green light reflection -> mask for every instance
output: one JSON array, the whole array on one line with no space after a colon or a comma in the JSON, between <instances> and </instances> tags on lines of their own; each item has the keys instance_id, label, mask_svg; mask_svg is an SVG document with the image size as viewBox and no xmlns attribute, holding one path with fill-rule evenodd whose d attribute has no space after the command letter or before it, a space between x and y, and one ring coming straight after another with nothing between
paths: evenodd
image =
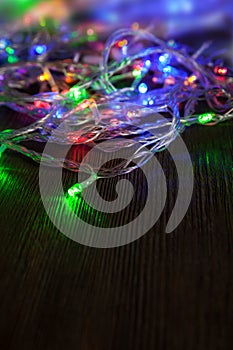
<instances>
[{"instance_id":1,"label":"green light reflection","mask_svg":"<svg viewBox=\"0 0 233 350\"><path fill-rule=\"evenodd\" d=\"M90 222L92 225L104 227L106 224L106 216L102 213L90 207L85 201L82 197L80 192L79 196L77 194L73 197L69 194L67 194L65 198L66 202L75 214L82 220L86 222Z\"/></svg>"}]
</instances>

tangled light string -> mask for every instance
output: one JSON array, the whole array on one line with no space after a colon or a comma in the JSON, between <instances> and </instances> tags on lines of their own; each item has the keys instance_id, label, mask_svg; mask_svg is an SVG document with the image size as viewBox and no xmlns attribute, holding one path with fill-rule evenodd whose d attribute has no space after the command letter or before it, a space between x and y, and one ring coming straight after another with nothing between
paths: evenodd
<instances>
[{"instance_id":1,"label":"tangled light string","mask_svg":"<svg viewBox=\"0 0 233 350\"><path fill-rule=\"evenodd\" d=\"M188 126L195 124L214 125L233 117L232 91L233 87L232 70L217 59L217 55L205 56L205 52L210 46L206 43L196 52L171 40L166 42L145 31L124 29L116 32L107 41L101 62L97 54L100 65L83 63L80 57L82 53L76 51L73 58L52 60L48 58L46 34L37 36L28 50L29 56L37 59L24 63L18 59L10 65L5 65L0 68L0 104L5 105L19 112L27 114L32 120L32 124L17 130L5 130L0 133L1 152L7 149L14 150L38 162L42 161L49 166L62 167L76 172L83 171L90 175L88 180L71 188L69 194L73 196L98 178L103 178L126 174L145 163L153 153L164 149ZM74 158L64 160L26 147L24 142L33 141L45 143L49 141L61 145L87 145L92 149L107 140L114 140L113 150L125 148L132 150L130 158L117 163L117 165L99 167ZM37 84L37 92L33 96L30 92L31 86ZM101 152L110 152L103 146ZM138 141L142 147L134 148ZM114 61L108 64L111 57ZM57 45L53 45L54 53ZM61 122L63 127L59 128ZM129 87L124 86L128 83Z\"/></svg>"}]
</instances>

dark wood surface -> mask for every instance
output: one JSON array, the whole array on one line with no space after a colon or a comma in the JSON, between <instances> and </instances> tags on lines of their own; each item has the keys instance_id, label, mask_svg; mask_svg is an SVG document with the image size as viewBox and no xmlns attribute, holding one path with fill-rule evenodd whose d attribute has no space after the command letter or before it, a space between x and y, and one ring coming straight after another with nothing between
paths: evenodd
<instances>
[{"instance_id":1,"label":"dark wood surface","mask_svg":"<svg viewBox=\"0 0 233 350\"><path fill-rule=\"evenodd\" d=\"M138 240L126 246L112 249L98 249L82 246L68 239L57 230L50 221L45 211L40 197L38 181L38 165L9 151L5 152L0 159L0 237L1 241L0 248L0 311L1 349L69 349L92 350L129 349L184 350L219 349L224 350L233 348L233 192L232 122L228 122L214 127L196 126L186 130L183 136L192 158L194 170L195 184L191 204L185 217L177 229L171 234L164 234L165 226L174 205L176 191L172 185L175 174L167 153L159 154L159 160L165 172L168 184L168 197L164 211L156 225L148 233ZM70 183L70 173L65 173L65 182ZM2 116L9 115L6 109ZM108 192L110 187L106 186L104 191Z\"/></svg>"}]
</instances>

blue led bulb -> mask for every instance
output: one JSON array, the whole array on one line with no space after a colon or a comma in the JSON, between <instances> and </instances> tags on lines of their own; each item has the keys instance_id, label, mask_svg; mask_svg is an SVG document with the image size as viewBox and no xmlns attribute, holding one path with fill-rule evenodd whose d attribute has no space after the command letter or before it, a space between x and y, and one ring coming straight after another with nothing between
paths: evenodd
<instances>
[{"instance_id":1,"label":"blue led bulb","mask_svg":"<svg viewBox=\"0 0 233 350\"><path fill-rule=\"evenodd\" d=\"M147 84L143 83L141 83L138 88L138 89L141 94L145 94L148 90L148 88Z\"/></svg>"},{"instance_id":2,"label":"blue led bulb","mask_svg":"<svg viewBox=\"0 0 233 350\"><path fill-rule=\"evenodd\" d=\"M5 50L8 45L9 47L9 40L8 40L4 38L0 38L0 50Z\"/></svg>"},{"instance_id":3,"label":"blue led bulb","mask_svg":"<svg viewBox=\"0 0 233 350\"><path fill-rule=\"evenodd\" d=\"M45 45L35 45L33 48L35 53L38 55L42 55L43 54L47 51L47 46Z\"/></svg>"}]
</instances>

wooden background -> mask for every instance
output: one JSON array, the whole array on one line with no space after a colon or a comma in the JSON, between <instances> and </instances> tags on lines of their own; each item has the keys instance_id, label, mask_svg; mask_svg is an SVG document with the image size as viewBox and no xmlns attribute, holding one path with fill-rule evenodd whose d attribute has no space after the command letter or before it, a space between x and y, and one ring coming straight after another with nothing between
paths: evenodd
<instances>
[{"instance_id":1,"label":"wooden background","mask_svg":"<svg viewBox=\"0 0 233 350\"><path fill-rule=\"evenodd\" d=\"M38 165L10 151L5 152L0 159L0 287L0 337L1 349L78 349L82 350L127 349L185 350L208 349L232 349L233 345L233 190L232 134L233 125L230 121L214 127L196 126L186 130L183 136L193 161L195 184L191 204L185 217L177 229L171 234L164 234L166 223L173 208L177 192L174 183L176 174L168 154L164 152L158 156L167 178L168 196L164 211L156 225L140 239L126 246L110 249L96 249L80 245L68 239L57 230L50 221L45 211L40 197L38 181ZM2 119L10 124L16 115L2 108ZM64 176L64 183L72 184L72 176L68 171ZM109 194L110 184L101 189Z\"/></svg>"}]
</instances>

